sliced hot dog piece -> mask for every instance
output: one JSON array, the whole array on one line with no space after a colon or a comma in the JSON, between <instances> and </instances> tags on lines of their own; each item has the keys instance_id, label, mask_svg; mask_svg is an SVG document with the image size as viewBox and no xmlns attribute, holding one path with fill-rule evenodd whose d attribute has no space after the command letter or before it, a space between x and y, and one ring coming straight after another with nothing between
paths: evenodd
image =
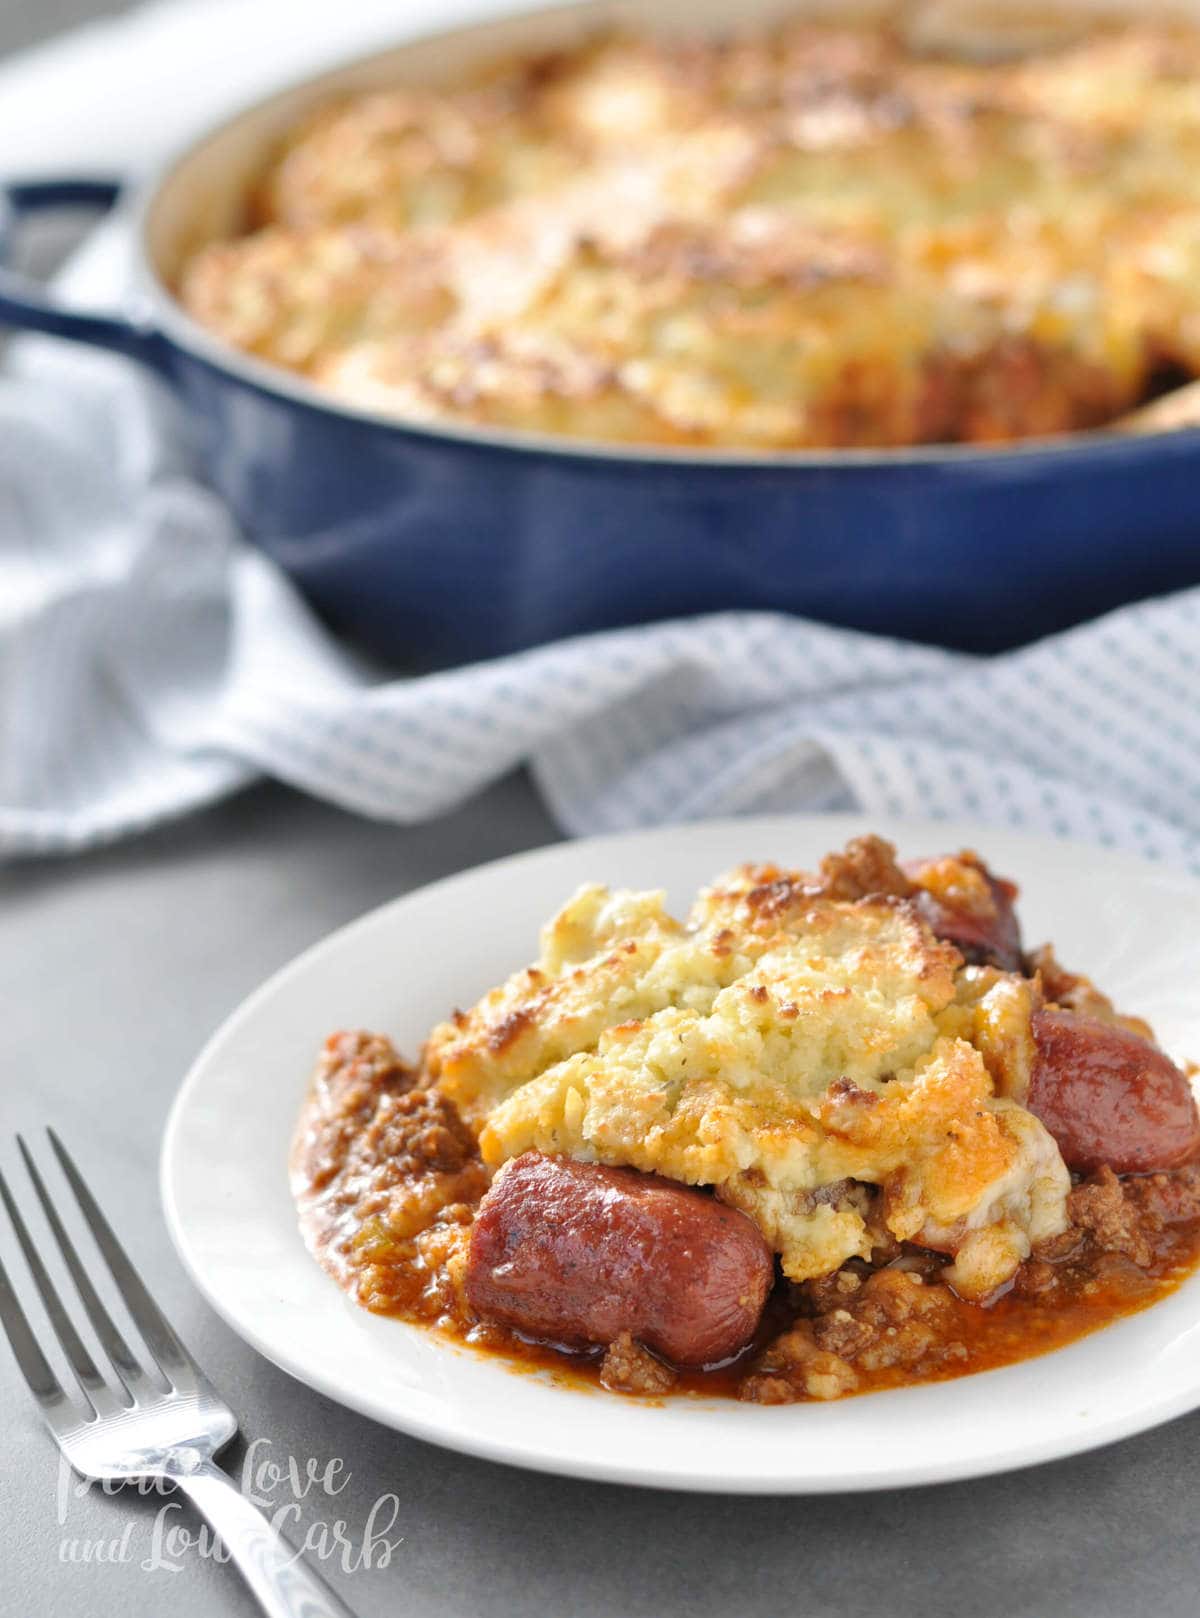
<instances>
[{"instance_id":1,"label":"sliced hot dog piece","mask_svg":"<svg viewBox=\"0 0 1200 1618\"><path fill-rule=\"evenodd\" d=\"M773 1257L758 1229L746 1216L701 1192L650 1175L528 1152L505 1165L480 1204L471 1239L466 1286L470 1303L480 1316L541 1340L570 1345L609 1344L625 1331L676 1365L704 1365L726 1360L752 1337L774 1277Z\"/></svg>"},{"instance_id":2,"label":"sliced hot dog piece","mask_svg":"<svg viewBox=\"0 0 1200 1618\"><path fill-rule=\"evenodd\" d=\"M994 876L977 856L966 854L906 862L904 871L918 887L913 899L918 910L936 936L956 946L968 964L994 966L1005 971L1022 970L1022 942L1014 904L1018 891L1013 883Z\"/></svg>"},{"instance_id":3,"label":"sliced hot dog piece","mask_svg":"<svg viewBox=\"0 0 1200 1618\"><path fill-rule=\"evenodd\" d=\"M1089 1173L1104 1164L1120 1174L1173 1168L1200 1152L1200 1119L1188 1078L1158 1049L1127 1029L1055 1007L1034 1011L1031 1024L1036 1050L1025 1105L1041 1119L1057 1142L1068 1167Z\"/></svg>"}]
</instances>

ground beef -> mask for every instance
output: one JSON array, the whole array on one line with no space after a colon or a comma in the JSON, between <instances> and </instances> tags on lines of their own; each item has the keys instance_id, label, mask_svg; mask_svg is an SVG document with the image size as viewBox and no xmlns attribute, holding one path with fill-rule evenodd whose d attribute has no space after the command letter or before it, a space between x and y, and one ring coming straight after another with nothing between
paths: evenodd
<instances>
[{"instance_id":1,"label":"ground beef","mask_svg":"<svg viewBox=\"0 0 1200 1618\"><path fill-rule=\"evenodd\" d=\"M945 1287L926 1283L921 1276L902 1268L889 1267L874 1274L867 1280L854 1307L857 1315L878 1328L904 1325L913 1320L940 1322L946 1318L949 1293Z\"/></svg>"},{"instance_id":2,"label":"ground beef","mask_svg":"<svg viewBox=\"0 0 1200 1618\"><path fill-rule=\"evenodd\" d=\"M844 1308L850 1299L856 1296L862 1286L864 1277L860 1270L848 1265L825 1276L803 1283L800 1289L806 1314L819 1315Z\"/></svg>"},{"instance_id":3,"label":"ground beef","mask_svg":"<svg viewBox=\"0 0 1200 1618\"><path fill-rule=\"evenodd\" d=\"M816 1319L813 1328L814 1337L819 1347L848 1360L852 1359L872 1342L876 1332L866 1321L858 1319L845 1308L838 1308Z\"/></svg>"},{"instance_id":4,"label":"ground beef","mask_svg":"<svg viewBox=\"0 0 1200 1618\"><path fill-rule=\"evenodd\" d=\"M898 1366L907 1368L965 1357L966 1348L951 1337L955 1311L948 1288L905 1269L890 1267L865 1275L849 1267L805 1286L807 1306L814 1311L812 1317L801 1319L768 1346L739 1388L739 1397L756 1402L777 1403L804 1398L833 1399L858 1387L860 1370L871 1372Z\"/></svg>"},{"instance_id":5,"label":"ground beef","mask_svg":"<svg viewBox=\"0 0 1200 1618\"><path fill-rule=\"evenodd\" d=\"M601 1365L600 1378L603 1385L612 1391L645 1396L661 1395L669 1391L677 1379L677 1373L669 1366L657 1358L635 1340L629 1332L622 1332L608 1348Z\"/></svg>"},{"instance_id":6,"label":"ground beef","mask_svg":"<svg viewBox=\"0 0 1200 1618\"><path fill-rule=\"evenodd\" d=\"M738 1387L738 1397L744 1401L765 1405L777 1405L794 1403L803 1396L793 1379L787 1375L758 1372L745 1377ZM853 1391L853 1386L848 1386L846 1391Z\"/></svg>"},{"instance_id":7,"label":"ground beef","mask_svg":"<svg viewBox=\"0 0 1200 1618\"><path fill-rule=\"evenodd\" d=\"M1020 1267L1013 1281L1013 1291L1016 1296L1026 1299L1035 1299L1046 1295L1054 1290L1058 1284L1058 1273L1053 1264L1039 1258L1033 1258Z\"/></svg>"},{"instance_id":8,"label":"ground beef","mask_svg":"<svg viewBox=\"0 0 1200 1618\"><path fill-rule=\"evenodd\" d=\"M386 1037L358 1030L337 1032L324 1042L294 1148L294 1166L315 1193L339 1173L356 1139L368 1123L383 1097L403 1095L417 1083L417 1071L404 1062Z\"/></svg>"},{"instance_id":9,"label":"ground beef","mask_svg":"<svg viewBox=\"0 0 1200 1618\"><path fill-rule=\"evenodd\" d=\"M1146 1217L1163 1225L1187 1224L1200 1219L1200 1163L1191 1163L1173 1171L1132 1177L1124 1182L1125 1197Z\"/></svg>"},{"instance_id":10,"label":"ground beef","mask_svg":"<svg viewBox=\"0 0 1200 1618\"><path fill-rule=\"evenodd\" d=\"M822 860L819 874L821 895L833 900L852 902L871 896L888 895L905 898L916 892L914 885L896 862L894 846L877 836L864 836L852 840L843 851L829 854Z\"/></svg>"},{"instance_id":11,"label":"ground beef","mask_svg":"<svg viewBox=\"0 0 1200 1618\"><path fill-rule=\"evenodd\" d=\"M320 1262L368 1308L391 1312L400 1308L430 1319L449 1313L462 1317L460 1276L473 1209L489 1181L474 1136L451 1101L402 1060L385 1037L363 1032L335 1034L323 1049L293 1149L292 1174L304 1236Z\"/></svg>"},{"instance_id":12,"label":"ground beef","mask_svg":"<svg viewBox=\"0 0 1200 1618\"><path fill-rule=\"evenodd\" d=\"M1073 1224L1087 1233L1101 1251L1124 1255L1140 1267L1149 1267L1154 1259L1143 1214L1134 1202L1126 1198L1122 1183L1109 1167L1104 1166L1068 1195L1068 1214Z\"/></svg>"},{"instance_id":13,"label":"ground beef","mask_svg":"<svg viewBox=\"0 0 1200 1618\"><path fill-rule=\"evenodd\" d=\"M361 1151L368 1160L386 1166L391 1183L434 1174L455 1174L478 1155L474 1136L462 1120L454 1104L437 1090L416 1088L399 1095L385 1094L379 1098L374 1115L361 1136Z\"/></svg>"},{"instance_id":14,"label":"ground beef","mask_svg":"<svg viewBox=\"0 0 1200 1618\"><path fill-rule=\"evenodd\" d=\"M1076 1255L1084 1239L1084 1234L1077 1226L1069 1225L1065 1230L1036 1244L1034 1251L1034 1260L1044 1261L1053 1265Z\"/></svg>"},{"instance_id":15,"label":"ground beef","mask_svg":"<svg viewBox=\"0 0 1200 1618\"><path fill-rule=\"evenodd\" d=\"M930 1356L946 1338L954 1319L951 1294L943 1284L927 1282L918 1274L900 1268L888 1268L874 1274L865 1284L853 1310L858 1320L872 1329L873 1336L857 1353L857 1362L867 1369L874 1370L899 1365L911 1368Z\"/></svg>"},{"instance_id":16,"label":"ground beef","mask_svg":"<svg viewBox=\"0 0 1200 1618\"><path fill-rule=\"evenodd\" d=\"M1156 1260L1155 1243L1167 1227L1200 1221L1200 1164L1188 1164L1177 1170L1120 1178L1106 1166L1073 1188L1067 1201L1072 1223L1064 1233L1039 1244L1032 1256L1020 1268L1012 1286L1016 1296L1027 1299L1047 1298L1058 1289L1085 1293L1096 1280L1116 1271L1128 1277L1133 1267L1149 1272Z\"/></svg>"},{"instance_id":17,"label":"ground beef","mask_svg":"<svg viewBox=\"0 0 1200 1618\"><path fill-rule=\"evenodd\" d=\"M454 1175L479 1158L475 1138L452 1102L437 1090L421 1083L418 1071L404 1062L387 1039L364 1031L336 1033L324 1045L301 1123L294 1161L295 1172L306 1180L309 1196L352 1169L371 1170L376 1185L387 1186L433 1174Z\"/></svg>"},{"instance_id":18,"label":"ground beef","mask_svg":"<svg viewBox=\"0 0 1200 1618\"><path fill-rule=\"evenodd\" d=\"M403 1266L410 1254L400 1245L426 1229L449 1209L476 1203L486 1188L487 1178L473 1134L462 1121L453 1103L434 1089L416 1088L399 1095L381 1094L369 1123L357 1133L336 1177L330 1181L323 1200L313 1208L314 1217L331 1233L338 1226L337 1243L349 1262L388 1267ZM372 1274L370 1286L379 1291L382 1277Z\"/></svg>"},{"instance_id":19,"label":"ground beef","mask_svg":"<svg viewBox=\"0 0 1200 1618\"><path fill-rule=\"evenodd\" d=\"M835 1399L856 1390L859 1378L846 1358L824 1349L816 1342L813 1322L801 1320L774 1341L739 1386L739 1397L749 1402L775 1404L792 1402L806 1397L823 1400Z\"/></svg>"},{"instance_id":20,"label":"ground beef","mask_svg":"<svg viewBox=\"0 0 1200 1618\"><path fill-rule=\"evenodd\" d=\"M331 1035L324 1045L319 1062L319 1076L329 1083L339 1082L343 1085L362 1081L376 1089L409 1089L417 1080L417 1070L404 1060L385 1036L362 1030L344 1030Z\"/></svg>"}]
</instances>

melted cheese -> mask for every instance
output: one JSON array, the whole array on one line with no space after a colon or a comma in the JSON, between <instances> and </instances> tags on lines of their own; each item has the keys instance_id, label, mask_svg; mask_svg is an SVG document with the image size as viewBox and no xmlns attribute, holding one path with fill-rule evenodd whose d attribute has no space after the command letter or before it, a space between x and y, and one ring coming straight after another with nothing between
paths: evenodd
<instances>
[{"instance_id":1,"label":"melted cheese","mask_svg":"<svg viewBox=\"0 0 1200 1618\"><path fill-rule=\"evenodd\" d=\"M458 88L380 90L319 108L287 137L260 183L254 230L201 250L184 270L180 292L192 314L236 345L307 375L342 399L409 419L466 421L613 441L780 447L1006 439L1097 426L1138 404L1162 364L1200 372L1200 31L1149 23L1044 38L1029 58L924 55L895 28L796 22L714 43L605 38L556 55L501 64Z\"/></svg>"},{"instance_id":2,"label":"melted cheese","mask_svg":"<svg viewBox=\"0 0 1200 1618\"><path fill-rule=\"evenodd\" d=\"M904 899L833 900L773 867L747 867L702 893L686 926L667 916L661 896L584 888L544 930L540 961L431 1034L425 1057L430 1072L479 1128L484 1159L495 1166L530 1149L630 1167L714 1189L756 1221L794 1281L825 1274L853 1255L869 1255L878 1213L893 1236L956 1254L955 1279L965 1294L982 1295L1007 1278L1035 1241L1063 1229L1069 1178L1051 1136L1018 1102L996 1095L978 1030L1002 1030L1006 977L956 979L959 956L936 940ZM874 1216L868 1186L883 1193Z\"/></svg>"}]
</instances>

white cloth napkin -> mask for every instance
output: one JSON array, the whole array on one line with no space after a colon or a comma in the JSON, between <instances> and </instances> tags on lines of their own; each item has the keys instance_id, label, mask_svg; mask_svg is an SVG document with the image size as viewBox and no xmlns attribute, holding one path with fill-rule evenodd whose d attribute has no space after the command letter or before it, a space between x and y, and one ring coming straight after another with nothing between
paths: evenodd
<instances>
[{"instance_id":1,"label":"white cloth napkin","mask_svg":"<svg viewBox=\"0 0 1200 1618\"><path fill-rule=\"evenodd\" d=\"M1200 868L1200 590L1138 606L1017 653L982 661L766 614L731 613L584 638L487 664L408 681L381 681L333 642L273 565L243 542L221 504L196 480L173 401L124 362L40 340L22 344L0 387L0 855L59 853L123 836L216 799L263 773L369 816L409 823L444 812L513 766L526 761L562 827L577 834L745 811L858 808L871 814L967 817L1113 845ZM147 83L142 112L163 96L154 56L189 59L187 111L172 121L176 137L202 117L195 60L219 13L232 31L232 0L160 4L111 26L104 60L138 64L118 94L108 72L103 103L121 108L120 126L140 129L127 100ZM273 54L272 79L399 31L395 0L336 21L348 8L245 0L237 6L239 94L250 92L246 39L268 39L286 9L287 73ZM122 286L125 242L110 228L93 242L69 275L73 294L101 303ZM58 68L80 87L105 31L93 28L78 46L59 47ZM33 85L55 71L52 51L28 64ZM0 75L0 106L21 76L13 66Z\"/></svg>"}]
</instances>

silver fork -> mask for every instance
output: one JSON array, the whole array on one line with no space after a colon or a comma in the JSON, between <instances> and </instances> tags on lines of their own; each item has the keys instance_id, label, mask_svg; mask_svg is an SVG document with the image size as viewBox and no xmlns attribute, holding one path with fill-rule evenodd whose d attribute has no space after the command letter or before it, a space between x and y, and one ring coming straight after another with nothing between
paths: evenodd
<instances>
[{"instance_id":1,"label":"silver fork","mask_svg":"<svg viewBox=\"0 0 1200 1618\"><path fill-rule=\"evenodd\" d=\"M98 1368L72 1323L2 1174L0 1194L50 1323L79 1387L79 1400L63 1390L0 1263L0 1319L19 1366L51 1432L71 1467L86 1478L107 1482L150 1482L171 1484L183 1491L212 1525L270 1618L353 1618L353 1614L241 1493L213 1458L237 1434L236 1418L202 1373L148 1293L60 1140L48 1129L49 1140L97 1246L145 1345L159 1382L142 1367L97 1294L24 1141L18 1137L20 1152L85 1314L111 1364L111 1378Z\"/></svg>"}]
</instances>

